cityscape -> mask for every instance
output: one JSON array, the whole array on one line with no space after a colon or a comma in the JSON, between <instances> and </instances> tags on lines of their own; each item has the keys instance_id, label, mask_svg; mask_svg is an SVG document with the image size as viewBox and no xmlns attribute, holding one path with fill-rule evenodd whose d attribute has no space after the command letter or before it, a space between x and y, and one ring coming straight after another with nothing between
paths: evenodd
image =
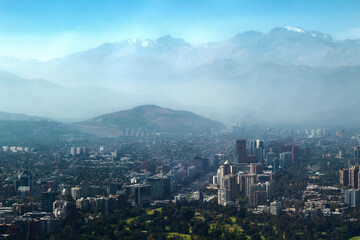
<instances>
[{"instance_id":1,"label":"cityscape","mask_svg":"<svg viewBox=\"0 0 360 240\"><path fill-rule=\"evenodd\" d=\"M150 236L156 239L186 239L192 235L211 239L229 235L238 238L276 238L285 234L287 238L299 236L308 239L321 235L323 238L342 239L356 233L358 207L360 202L359 144L360 132L341 129L262 129L258 126L232 126L224 132L204 135L178 135L154 134L143 136L136 134L109 139L65 139L55 145L27 146L2 146L0 153L1 158L1 206L0 210L2 239L62 239L66 235L76 238L87 238L105 235L110 238L145 238ZM281 225L282 218L299 225L293 233ZM269 223L277 225L277 230L270 231L263 229L255 233L250 230ZM95 224L106 227L106 233L99 229L88 231ZM355 232L348 231L349 224ZM304 232L303 227L312 231ZM321 228L328 224L329 229Z\"/></svg>"},{"instance_id":2,"label":"cityscape","mask_svg":"<svg viewBox=\"0 0 360 240\"><path fill-rule=\"evenodd\" d=\"M360 240L360 88L360 0L290 0L80 0L74 1L52 0L0 0L0 240Z\"/></svg>"}]
</instances>

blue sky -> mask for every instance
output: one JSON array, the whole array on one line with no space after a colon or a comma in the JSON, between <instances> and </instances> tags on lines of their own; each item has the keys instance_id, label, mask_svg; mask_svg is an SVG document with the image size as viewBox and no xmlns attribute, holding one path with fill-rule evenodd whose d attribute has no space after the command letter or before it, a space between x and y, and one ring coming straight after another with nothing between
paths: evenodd
<instances>
[{"instance_id":1,"label":"blue sky","mask_svg":"<svg viewBox=\"0 0 360 240\"><path fill-rule=\"evenodd\" d=\"M296 26L310 30L316 30L330 35L335 39L360 39L360 1L356 0L314 0L310 1L304 0L293 1L289 0L247 1L187 0L178 1L174 0L130 0L126 1L62 0L0 0L0 56L13 56L25 59L37 58L43 60L65 56L71 53L94 47L104 42L112 42L119 41L125 38L149 38L153 39L167 34L183 38L190 43L198 43L210 41L223 41L229 39L237 33L252 30L267 32L277 26Z\"/></svg>"}]
</instances>

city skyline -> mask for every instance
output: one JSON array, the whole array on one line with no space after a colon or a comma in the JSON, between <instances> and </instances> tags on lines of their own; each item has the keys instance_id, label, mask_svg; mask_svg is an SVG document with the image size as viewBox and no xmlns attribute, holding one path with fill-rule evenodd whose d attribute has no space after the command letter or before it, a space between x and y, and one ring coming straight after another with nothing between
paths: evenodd
<instances>
[{"instance_id":1,"label":"city skyline","mask_svg":"<svg viewBox=\"0 0 360 240\"><path fill-rule=\"evenodd\" d=\"M358 94L360 87L360 0L271 0L103 0L2 0L0 7L0 239L13 240L54 240L93 239L156 240L291 239L306 240L311 239L360 240L360 116Z\"/></svg>"}]
</instances>

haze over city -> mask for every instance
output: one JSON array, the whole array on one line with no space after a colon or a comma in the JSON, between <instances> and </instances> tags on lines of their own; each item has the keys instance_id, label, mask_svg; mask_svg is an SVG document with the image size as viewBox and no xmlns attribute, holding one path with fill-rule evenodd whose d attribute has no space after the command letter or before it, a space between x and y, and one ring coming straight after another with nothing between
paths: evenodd
<instances>
[{"instance_id":1,"label":"haze over city","mask_svg":"<svg viewBox=\"0 0 360 240\"><path fill-rule=\"evenodd\" d=\"M360 86L360 0L287 0L221 0L82 0L74 1L52 0L1 0L0 5L0 239L13 240L88 240L120 239L127 240L259 240L360 239L360 118L358 90Z\"/></svg>"}]
</instances>

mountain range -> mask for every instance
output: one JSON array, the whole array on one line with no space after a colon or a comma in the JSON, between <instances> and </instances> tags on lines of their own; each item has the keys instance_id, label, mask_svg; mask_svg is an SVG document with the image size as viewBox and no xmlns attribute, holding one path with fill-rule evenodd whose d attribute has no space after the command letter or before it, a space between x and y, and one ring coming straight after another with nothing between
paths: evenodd
<instances>
[{"instance_id":1,"label":"mountain range","mask_svg":"<svg viewBox=\"0 0 360 240\"><path fill-rule=\"evenodd\" d=\"M105 43L95 48L73 54L66 57L43 62L35 60L25 61L9 57L0 57L0 95L3 101L0 101L0 110L8 112L18 112L33 115L40 115L64 121L77 121L143 104L156 104L171 108L186 109L226 123L232 123L240 121L310 123L314 122L350 124L360 119L360 113L353 111L359 104L357 97L360 73L360 40L352 40L336 41L326 34L294 27L278 27L267 33L251 31L238 34L225 42L212 42L201 44L191 44L182 39L166 36L153 40L130 39L112 43Z\"/></svg>"},{"instance_id":2,"label":"mountain range","mask_svg":"<svg viewBox=\"0 0 360 240\"><path fill-rule=\"evenodd\" d=\"M45 118L44 117L32 116L31 116L23 114L15 113L0 112L0 121L34 121L49 120Z\"/></svg>"},{"instance_id":3,"label":"mountain range","mask_svg":"<svg viewBox=\"0 0 360 240\"><path fill-rule=\"evenodd\" d=\"M187 111L174 110L153 105L142 105L134 108L98 116L85 121L74 123L61 123L49 120L39 117L34 117L21 114L16 114L0 112L0 143L23 143L27 141L33 141L37 142L48 141L56 141L62 139L67 139L98 136L103 137L134 136L144 136L156 134L204 134L220 132L226 128L222 123L208 119Z\"/></svg>"}]
</instances>

